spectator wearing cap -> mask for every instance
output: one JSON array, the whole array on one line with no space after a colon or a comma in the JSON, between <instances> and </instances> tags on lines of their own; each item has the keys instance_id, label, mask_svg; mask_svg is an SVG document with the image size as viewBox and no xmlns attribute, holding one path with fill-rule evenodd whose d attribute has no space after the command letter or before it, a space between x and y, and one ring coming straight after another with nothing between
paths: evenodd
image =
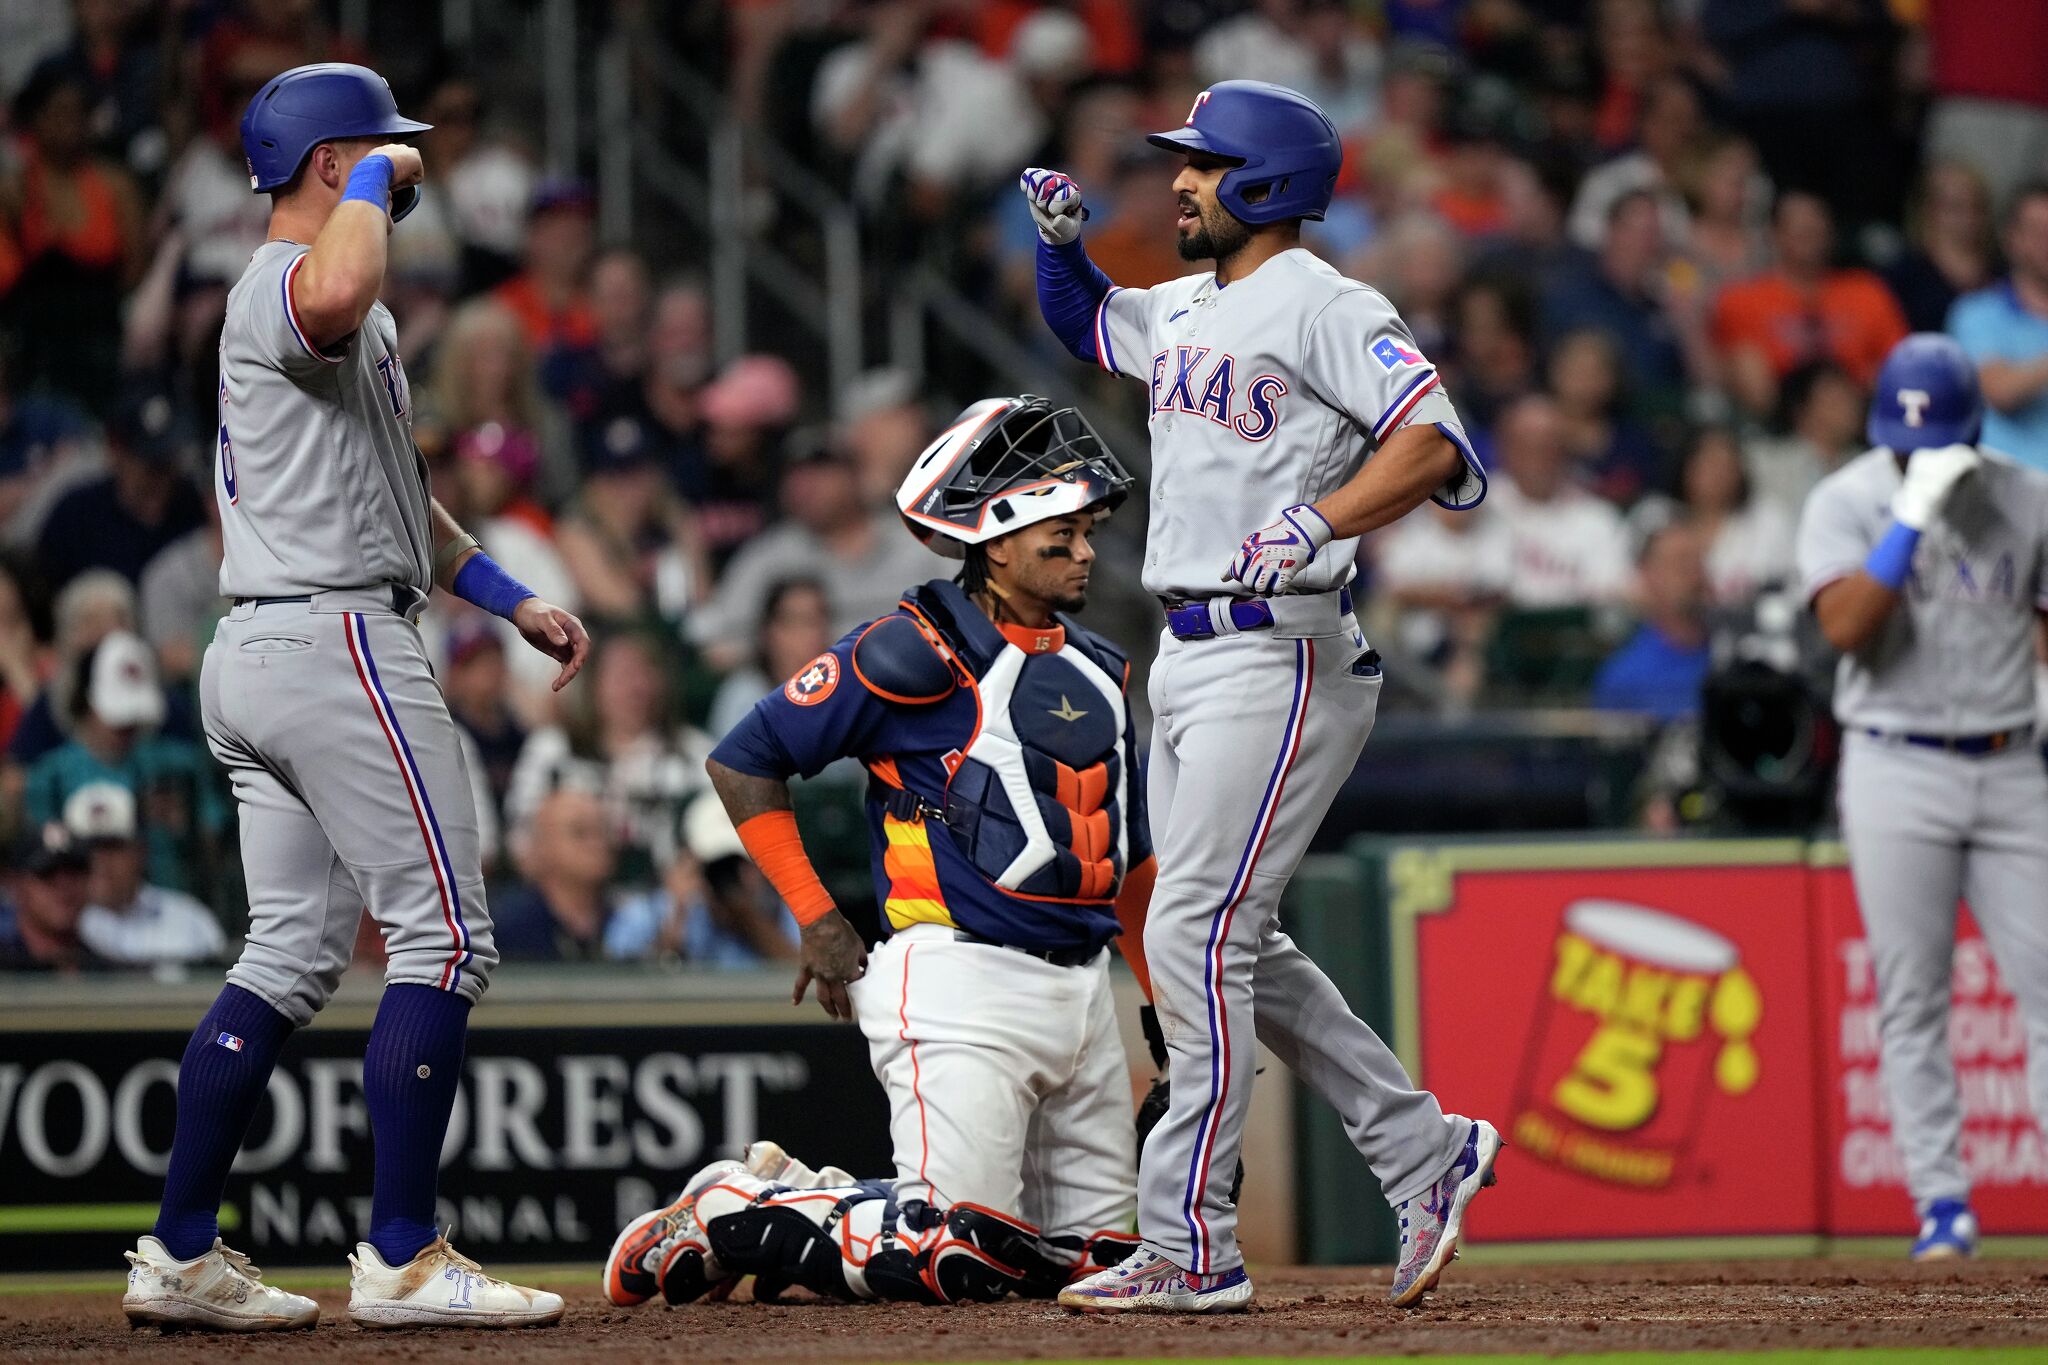
<instances>
[{"instance_id":1,"label":"spectator wearing cap","mask_svg":"<svg viewBox=\"0 0 2048 1365\"><path fill-rule=\"evenodd\" d=\"M513 705L506 647L490 621L474 617L456 622L447 633L445 645L447 664L441 682L451 715L474 745L492 809L502 815L516 763L528 737L528 728Z\"/></svg>"},{"instance_id":2,"label":"spectator wearing cap","mask_svg":"<svg viewBox=\"0 0 2048 1365\"><path fill-rule=\"evenodd\" d=\"M168 545L149 561L141 577L139 595L141 632L155 650L166 680L182 684L196 681L203 652L218 621L229 611L230 603L219 591L219 575L224 553L218 502L212 497L202 497L204 523Z\"/></svg>"},{"instance_id":3,"label":"spectator wearing cap","mask_svg":"<svg viewBox=\"0 0 2048 1365\"><path fill-rule=\"evenodd\" d=\"M676 501L655 462L646 427L636 418L622 415L589 432L584 451L585 478L579 493L557 527L556 546L587 614L622 625L654 618L681 619L706 587L707 577L698 554L696 532L686 508Z\"/></svg>"},{"instance_id":4,"label":"spectator wearing cap","mask_svg":"<svg viewBox=\"0 0 2048 1365\"><path fill-rule=\"evenodd\" d=\"M686 623L690 636L716 667L730 668L745 660L770 591L777 582L794 575L809 576L832 586L831 634L834 638L860 623L889 613L906 587L944 574L945 563L903 530L897 517L871 507L863 498L858 469L836 448L821 444L807 451L784 472L781 500L785 518L748 543L730 562L715 592Z\"/></svg>"},{"instance_id":5,"label":"spectator wearing cap","mask_svg":"<svg viewBox=\"0 0 2048 1365\"><path fill-rule=\"evenodd\" d=\"M7 204L20 264L10 283L0 280L0 301L11 323L34 342L21 354L23 387L49 387L73 396L98 415L110 412L117 401L122 295L141 275L146 262L142 202L126 171L94 154L88 124L90 93L78 75L61 66L45 66L15 96L12 125L26 134L19 174L0 182L0 203Z\"/></svg>"},{"instance_id":6,"label":"spectator wearing cap","mask_svg":"<svg viewBox=\"0 0 2048 1365\"><path fill-rule=\"evenodd\" d=\"M550 793L569 787L594 793L603 799L621 862L620 877L627 881L648 882L675 854L678 817L688 800L708 785L703 763L713 746L710 738L681 720L671 679L676 671L665 636L652 632L620 632L601 636L591 649L589 687L577 689L566 703L562 723L533 729L515 765L505 803L508 823L516 829L532 819Z\"/></svg>"},{"instance_id":7,"label":"spectator wearing cap","mask_svg":"<svg viewBox=\"0 0 2048 1365\"><path fill-rule=\"evenodd\" d=\"M829 595L823 582L815 577L790 576L773 583L764 600L752 655L725 676L714 699L705 728L714 736L725 736L760 699L827 649L834 639Z\"/></svg>"},{"instance_id":8,"label":"spectator wearing cap","mask_svg":"<svg viewBox=\"0 0 2048 1365\"><path fill-rule=\"evenodd\" d=\"M2032 182L2018 189L2006 214L2004 244L2010 271L2005 279L1961 298L1950 311L1948 329L1977 366L1984 399L1983 442L2038 469L2048 469L2048 182Z\"/></svg>"},{"instance_id":9,"label":"spectator wearing cap","mask_svg":"<svg viewBox=\"0 0 2048 1365\"><path fill-rule=\"evenodd\" d=\"M525 231L521 272L493 289L491 296L518 319L533 353L545 354L553 348L590 346L598 336L588 294L587 272L595 244L595 197L589 186L578 180L557 178L543 181L535 191Z\"/></svg>"},{"instance_id":10,"label":"spectator wearing cap","mask_svg":"<svg viewBox=\"0 0 2048 1365\"><path fill-rule=\"evenodd\" d=\"M605 932L615 901L610 887L618 856L612 820L602 799L583 787L567 786L548 792L517 828L514 857L524 883L492 898L493 935L501 960L572 962L601 960L605 955Z\"/></svg>"},{"instance_id":11,"label":"spectator wearing cap","mask_svg":"<svg viewBox=\"0 0 2048 1365\"><path fill-rule=\"evenodd\" d=\"M152 652L136 634L116 630L96 644L78 665L85 681L72 695L72 738L37 761L28 773L25 806L28 819L37 825L61 820L68 800L80 789L95 782L111 782L133 793L142 811L150 882L188 892L199 884L213 844L225 829L228 812L211 762L192 741L157 732L167 711Z\"/></svg>"},{"instance_id":12,"label":"spectator wearing cap","mask_svg":"<svg viewBox=\"0 0 2048 1365\"><path fill-rule=\"evenodd\" d=\"M1530 608L1586 606L1622 601L1629 587L1628 537L1621 516L1612 505L1573 483L1563 421L1553 401L1537 394L1519 400L1502 414L1496 430L1499 469L1506 477L1493 479L1488 493L1509 533L1514 565L1508 595L1515 606Z\"/></svg>"},{"instance_id":13,"label":"spectator wearing cap","mask_svg":"<svg viewBox=\"0 0 2048 1365\"><path fill-rule=\"evenodd\" d=\"M52 588L59 588L89 568L108 567L135 584L150 560L165 547L202 525L205 515L200 496L179 465L190 447L169 390L148 381L132 382L108 428L108 473L69 492L55 504L37 542L37 561Z\"/></svg>"},{"instance_id":14,"label":"spectator wearing cap","mask_svg":"<svg viewBox=\"0 0 2048 1365\"><path fill-rule=\"evenodd\" d=\"M1833 217L1826 203L1813 193L1794 190L1780 194L1773 214L1774 269L1723 289L1712 307L1712 336L1726 367L1726 380L1737 398L1754 414L1768 414L1776 402L1777 385L1794 369L1816 360L1832 360L1868 389L1889 349L1908 332L1900 306L1878 276L1862 268L1836 268Z\"/></svg>"},{"instance_id":15,"label":"spectator wearing cap","mask_svg":"<svg viewBox=\"0 0 2048 1365\"><path fill-rule=\"evenodd\" d=\"M1634 149L1604 163L1584 176L1571 206L1569 237L1584 250L1599 251L1613 204L1625 194L1643 192L1652 195L1662 216L1666 241L1677 244L1688 240L1691 216L1682 188L1691 161L1698 156L1704 127L1698 95L1684 78L1671 74L1654 80L1642 98Z\"/></svg>"},{"instance_id":16,"label":"spectator wearing cap","mask_svg":"<svg viewBox=\"0 0 2048 1365\"><path fill-rule=\"evenodd\" d=\"M101 569L84 572L59 593L53 606L54 632L53 660L43 671L47 684L39 690L8 744L7 761L11 777L7 805L9 809L19 809L20 782L28 766L63 744L69 731L74 691L84 678L79 663L103 638L116 631L135 631L137 616L136 592L131 584L114 571Z\"/></svg>"},{"instance_id":17,"label":"spectator wearing cap","mask_svg":"<svg viewBox=\"0 0 2048 1365\"><path fill-rule=\"evenodd\" d=\"M721 569L740 546L758 535L774 515L780 473L779 446L799 407L799 382L793 367L778 357L762 354L737 357L701 393L700 408L704 424L704 462L696 477L681 477L680 488L695 510L712 567Z\"/></svg>"},{"instance_id":18,"label":"spectator wearing cap","mask_svg":"<svg viewBox=\"0 0 2048 1365\"><path fill-rule=\"evenodd\" d=\"M1642 620L1633 635L1602 663L1593 683L1592 703L1599 709L1634 712L1666 723L1698 714L1711 660L1708 614L1710 598L1701 533L1687 521L1676 520L1648 537L1639 559L1637 596Z\"/></svg>"},{"instance_id":19,"label":"spectator wearing cap","mask_svg":"<svg viewBox=\"0 0 2048 1365\"><path fill-rule=\"evenodd\" d=\"M134 795L127 788L112 782L93 782L74 792L64 805L64 829L88 857L88 904L79 921L79 936L87 948L101 958L126 965L161 966L220 960L225 954L227 940L217 919L204 904L190 894L151 884L145 879L145 851L141 842Z\"/></svg>"},{"instance_id":20,"label":"spectator wearing cap","mask_svg":"<svg viewBox=\"0 0 2048 1365\"><path fill-rule=\"evenodd\" d=\"M0 971L70 973L106 969L114 966L91 950L80 937L80 924L88 902L87 858L76 846L60 823L29 831L17 842L9 862L8 897L0 902Z\"/></svg>"},{"instance_id":21,"label":"spectator wearing cap","mask_svg":"<svg viewBox=\"0 0 2048 1365\"><path fill-rule=\"evenodd\" d=\"M684 851L668 865L660 887L626 898L604 927L605 956L616 959L680 958L692 964L721 968L745 968L796 957L799 941L796 920L752 862L716 793L706 792L691 800L682 817Z\"/></svg>"}]
</instances>

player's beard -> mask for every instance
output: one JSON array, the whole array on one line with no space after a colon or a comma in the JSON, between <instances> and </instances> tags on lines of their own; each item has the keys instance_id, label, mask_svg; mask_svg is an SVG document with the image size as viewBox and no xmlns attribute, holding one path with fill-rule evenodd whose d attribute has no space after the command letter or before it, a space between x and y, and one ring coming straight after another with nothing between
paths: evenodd
<instances>
[{"instance_id":1,"label":"player's beard","mask_svg":"<svg viewBox=\"0 0 2048 1365\"><path fill-rule=\"evenodd\" d=\"M1234 256L1246 246L1251 235L1249 227L1219 205L1198 203L1194 204L1199 224L1193 231L1177 235L1176 249L1185 261L1194 262L1213 259L1220 262Z\"/></svg>"}]
</instances>

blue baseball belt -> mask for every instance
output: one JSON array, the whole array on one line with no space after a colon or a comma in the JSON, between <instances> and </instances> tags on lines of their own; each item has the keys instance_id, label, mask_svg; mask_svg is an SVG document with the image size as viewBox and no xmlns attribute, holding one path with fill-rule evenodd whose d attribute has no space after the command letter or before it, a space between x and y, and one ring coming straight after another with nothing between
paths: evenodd
<instances>
[{"instance_id":1,"label":"blue baseball belt","mask_svg":"<svg viewBox=\"0 0 2048 1365\"><path fill-rule=\"evenodd\" d=\"M1168 631L1177 639L1187 641L1216 638L1217 633L1211 614L1212 600L1161 599ZM1230 599L1226 609L1231 622L1240 633L1272 629L1276 623L1271 599L1266 598ZM1347 586L1338 592L1338 617L1349 615L1353 610L1353 598Z\"/></svg>"},{"instance_id":2,"label":"blue baseball belt","mask_svg":"<svg viewBox=\"0 0 2048 1365\"><path fill-rule=\"evenodd\" d=\"M1865 731L1869 736L1970 756L1980 756L1998 752L2027 743L2033 737L2034 727L2030 724L1999 731L1955 736L1893 731L1865 726Z\"/></svg>"}]
</instances>

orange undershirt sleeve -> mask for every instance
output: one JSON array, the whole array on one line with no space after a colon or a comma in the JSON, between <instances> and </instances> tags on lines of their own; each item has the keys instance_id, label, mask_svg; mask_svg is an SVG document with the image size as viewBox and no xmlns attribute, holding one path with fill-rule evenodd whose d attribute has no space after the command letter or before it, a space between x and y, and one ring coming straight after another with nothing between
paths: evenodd
<instances>
[{"instance_id":1,"label":"orange undershirt sleeve","mask_svg":"<svg viewBox=\"0 0 2048 1365\"><path fill-rule=\"evenodd\" d=\"M785 809L757 814L738 826L737 831L750 856L802 925L808 926L836 909L833 899L816 874L803 847L794 813Z\"/></svg>"}]
</instances>

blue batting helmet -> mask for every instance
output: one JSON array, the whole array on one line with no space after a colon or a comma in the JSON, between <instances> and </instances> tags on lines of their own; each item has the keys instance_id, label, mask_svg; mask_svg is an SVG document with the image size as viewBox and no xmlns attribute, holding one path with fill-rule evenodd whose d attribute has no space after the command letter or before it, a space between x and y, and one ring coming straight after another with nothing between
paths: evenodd
<instances>
[{"instance_id":1,"label":"blue batting helmet","mask_svg":"<svg viewBox=\"0 0 2048 1365\"><path fill-rule=\"evenodd\" d=\"M1178 152L1201 151L1237 162L1220 180L1216 195L1224 208L1249 225L1299 218L1322 219L1331 200L1342 161L1342 146L1334 125L1310 99L1288 88L1267 82L1234 80L1218 83L1197 96L1183 128L1148 136L1149 143ZM1263 196L1253 201L1247 193L1263 189Z\"/></svg>"},{"instance_id":2,"label":"blue batting helmet","mask_svg":"<svg viewBox=\"0 0 2048 1365\"><path fill-rule=\"evenodd\" d=\"M1982 397L1974 366L1959 345L1949 336L1937 333L1916 333L1900 341L1889 353L1878 375L1866 431L1871 444L1886 447L1900 454L1959 443L1972 445L1978 440L1982 416Z\"/></svg>"},{"instance_id":3,"label":"blue batting helmet","mask_svg":"<svg viewBox=\"0 0 2048 1365\"><path fill-rule=\"evenodd\" d=\"M388 83L371 69L349 63L320 63L293 68L271 79L255 94L241 120L240 133L253 191L268 192L289 185L318 143L371 136L396 138L428 130L432 125L401 117ZM416 186L394 194L393 219L401 218L417 201Z\"/></svg>"}]
</instances>

